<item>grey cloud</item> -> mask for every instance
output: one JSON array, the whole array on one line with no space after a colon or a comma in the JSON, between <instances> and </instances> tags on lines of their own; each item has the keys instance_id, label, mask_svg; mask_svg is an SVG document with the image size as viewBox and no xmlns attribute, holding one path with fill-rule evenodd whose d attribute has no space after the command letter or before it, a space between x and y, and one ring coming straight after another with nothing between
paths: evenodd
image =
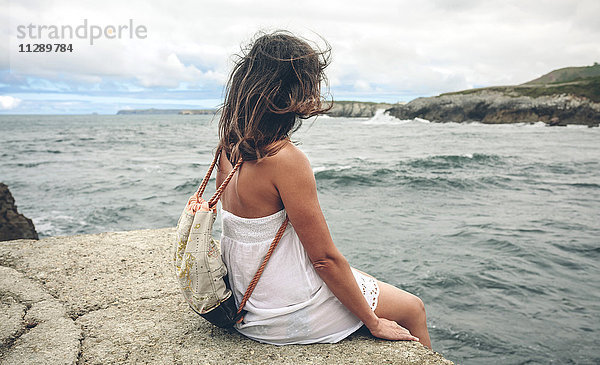
<instances>
[{"instance_id":1,"label":"grey cloud","mask_svg":"<svg viewBox=\"0 0 600 365\"><path fill-rule=\"evenodd\" d=\"M20 18L12 21L58 21L76 23L86 16L96 23L120 23L132 17L148 27L148 38L142 41L100 42L92 47L80 45L77 57L49 57L40 68L33 62L19 64L25 74L35 75L56 83L62 82L77 88L127 84L134 88L177 88L184 85L201 89L223 84L231 66L231 56L260 29L286 28L319 42L315 32L325 38L333 48L333 63L328 71L333 91L368 97L372 95L425 95L475 86L521 83L558 67L590 64L600 60L600 22L596 19L600 11L600 2L595 0L569 1L484 1L462 0L339 2L308 1L300 3L223 1L219 2L183 1L174 6L169 2L147 2L136 0L128 2L108 1L100 8L93 2L37 1L13 2L11 16ZM9 54L5 41L0 47L3 55ZM0 65L6 70L7 60L0 58Z\"/></svg>"}]
</instances>

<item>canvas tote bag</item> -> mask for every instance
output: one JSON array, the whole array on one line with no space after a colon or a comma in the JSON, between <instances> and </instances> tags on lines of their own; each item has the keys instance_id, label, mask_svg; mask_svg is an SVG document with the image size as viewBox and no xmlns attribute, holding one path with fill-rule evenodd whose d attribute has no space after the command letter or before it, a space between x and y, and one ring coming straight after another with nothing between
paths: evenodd
<instances>
[{"instance_id":1,"label":"canvas tote bag","mask_svg":"<svg viewBox=\"0 0 600 365\"><path fill-rule=\"evenodd\" d=\"M235 173L241 167L243 160L239 160L208 202L203 201L202 196L221 153L219 148L197 192L190 198L179 219L177 226L175 248L173 258L176 278L185 299L192 309L205 319L217 326L225 328L230 327L243 319L243 308L255 287L267 263L284 232L289 221L287 216L275 236L266 255L250 283L240 304L236 306L235 299L229 286L226 267L221 258L220 242L212 237L212 227L217 215L216 210L216 205L223 191Z\"/></svg>"}]
</instances>

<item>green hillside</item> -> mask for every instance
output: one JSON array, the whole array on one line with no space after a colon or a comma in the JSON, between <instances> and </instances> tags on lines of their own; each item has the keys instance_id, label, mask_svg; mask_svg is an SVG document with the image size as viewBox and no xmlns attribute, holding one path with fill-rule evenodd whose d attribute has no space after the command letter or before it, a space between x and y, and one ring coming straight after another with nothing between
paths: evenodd
<instances>
[{"instance_id":1,"label":"green hillside","mask_svg":"<svg viewBox=\"0 0 600 365\"><path fill-rule=\"evenodd\" d=\"M580 67L571 67L555 70L539 78L520 85L508 86L496 86L472 89L455 92L446 93L440 95L457 95L476 94L485 91L500 92L508 96L524 96L535 97L568 94L586 98L593 102L600 102L600 64L596 63L592 66Z\"/></svg>"},{"instance_id":2,"label":"green hillside","mask_svg":"<svg viewBox=\"0 0 600 365\"><path fill-rule=\"evenodd\" d=\"M592 66L576 67L568 67L555 70L538 78L525 83L524 85L535 85L544 84L563 83L600 76L600 64L596 63Z\"/></svg>"}]
</instances>

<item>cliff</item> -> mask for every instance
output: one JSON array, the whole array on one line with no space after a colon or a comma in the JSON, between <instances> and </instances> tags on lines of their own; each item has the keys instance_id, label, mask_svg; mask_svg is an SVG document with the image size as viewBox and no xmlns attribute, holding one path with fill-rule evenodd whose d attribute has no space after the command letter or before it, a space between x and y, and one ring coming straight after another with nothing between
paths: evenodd
<instances>
[{"instance_id":1,"label":"cliff","mask_svg":"<svg viewBox=\"0 0 600 365\"><path fill-rule=\"evenodd\" d=\"M224 330L214 327L194 313L188 306L179 292L174 276L171 259L175 228L45 238L41 240L14 240L0 243L0 363L105 364L136 363L201 364L311 364L316 363L339 364L357 363L374 364L388 363L405 364L453 364L440 355L415 342L396 342L377 340L364 333L356 334L337 344L300 345L279 347L257 343L242 336L232 330Z\"/></svg>"},{"instance_id":2,"label":"cliff","mask_svg":"<svg viewBox=\"0 0 600 365\"><path fill-rule=\"evenodd\" d=\"M418 98L403 106L395 107L385 111L391 115L400 119L422 118L435 122L460 122L477 121L490 124L513 123L533 123L541 121L551 125L557 125L578 124L590 126L598 126L600 121L600 103L594 103L585 98L564 94L536 97L507 95L503 92L491 91L482 91L477 93L444 95L430 98Z\"/></svg>"},{"instance_id":3,"label":"cliff","mask_svg":"<svg viewBox=\"0 0 600 365\"><path fill-rule=\"evenodd\" d=\"M357 117L364 117L369 118L375 115L375 112L380 109L387 109L392 107L397 104L380 103L370 102L346 101L334 101L333 106L327 114L328 115L334 117L346 117L350 118Z\"/></svg>"},{"instance_id":4,"label":"cliff","mask_svg":"<svg viewBox=\"0 0 600 365\"><path fill-rule=\"evenodd\" d=\"M18 213L15 201L7 185L0 183L0 241L5 241L23 238L38 239L38 235L36 231L32 220L26 217L22 214Z\"/></svg>"},{"instance_id":5,"label":"cliff","mask_svg":"<svg viewBox=\"0 0 600 365\"><path fill-rule=\"evenodd\" d=\"M551 125L577 124L591 126L598 126L600 122L600 77L595 75L600 66L596 65L582 68L568 68L554 71L537 79L521 85L489 87L442 94L436 97L418 98L406 104L393 107L385 111L391 115L401 119L423 118L435 122L459 122L476 121L493 124L506 123L533 123L541 121ZM545 83L545 80L562 80L557 82Z\"/></svg>"}]
</instances>

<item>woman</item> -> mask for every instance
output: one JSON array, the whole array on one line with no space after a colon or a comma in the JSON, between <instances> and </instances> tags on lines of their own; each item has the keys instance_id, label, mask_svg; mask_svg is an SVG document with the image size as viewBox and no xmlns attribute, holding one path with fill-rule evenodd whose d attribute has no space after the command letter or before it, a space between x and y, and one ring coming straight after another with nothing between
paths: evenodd
<instances>
[{"instance_id":1,"label":"woman","mask_svg":"<svg viewBox=\"0 0 600 365\"><path fill-rule=\"evenodd\" d=\"M305 41L285 31L277 31L257 38L236 63L228 81L219 127L221 153L216 183L218 187L232 169L232 164L242 158L244 162L222 194L222 256L227 267L230 284L238 304L287 213L289 224L245 308L247 312L242 323L235 325L238 331L255 340L278 345L322 342L333 343L345 338L364 324L375 337L392 340L416 340L431 348L423 303L418 297L375 279L352 268L334 245L318 201L315 178L306 155L291 143L289 137L300 125L301 120L328 111L321 105L320 86L325 79L324 70L329 63L328 52L316 51Z\"/></svg>"}]
</instances>

